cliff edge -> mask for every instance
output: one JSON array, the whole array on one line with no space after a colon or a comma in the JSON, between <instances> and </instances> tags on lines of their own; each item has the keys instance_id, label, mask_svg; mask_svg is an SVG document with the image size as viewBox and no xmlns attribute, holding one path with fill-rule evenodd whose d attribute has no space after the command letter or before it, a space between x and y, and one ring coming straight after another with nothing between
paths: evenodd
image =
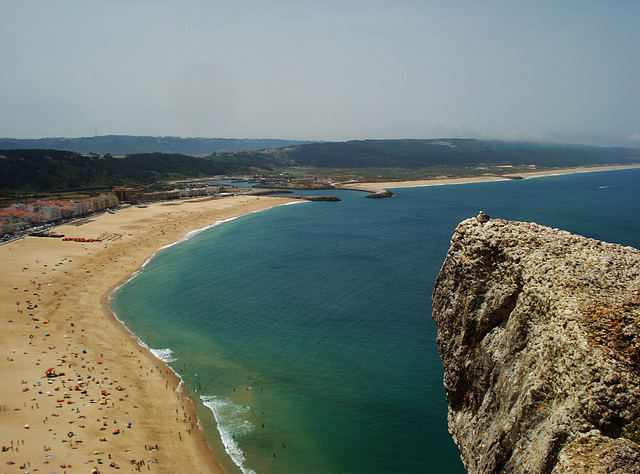
<instances>
[{"instance_id":1,"label":"cliff edge","mask_svg":"<svg viewBox=\"0 0 640 474\"><path fill-rule=\"evenodd\" d=\"M457 227L433 292L433 315L438 331L437 342L444 369L444 385L447 393L449 429L460 451L464 466L472 473L505 472L521 473L640 472L640 291L640 250L601 242L535 224L496 219L483 222L468 218Z\"/></svg>"}]
</instances>

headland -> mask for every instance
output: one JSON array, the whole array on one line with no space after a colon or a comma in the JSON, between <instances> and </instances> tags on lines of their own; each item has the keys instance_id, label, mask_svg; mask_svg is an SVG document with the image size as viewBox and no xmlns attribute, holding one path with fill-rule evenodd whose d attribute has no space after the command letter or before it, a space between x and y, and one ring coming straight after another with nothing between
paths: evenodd
<instances>
[{"instance_id":1,"label":"headland","mask_svg":"<svg viewBox=\"0 0 640 474\"><path fill-rule=\"evenodd\" d=\"M532 223L483 218L479 217L460 222L451 240L451 246L436 282L433 297L433 315L438 331L437 342L444 369L444 385L447 393L449 430L459 448L465 468L471 473L571 473L640 472L640 391L638 338L640 279L640 250L591 239Z\"/></svg>"}]
</instances>

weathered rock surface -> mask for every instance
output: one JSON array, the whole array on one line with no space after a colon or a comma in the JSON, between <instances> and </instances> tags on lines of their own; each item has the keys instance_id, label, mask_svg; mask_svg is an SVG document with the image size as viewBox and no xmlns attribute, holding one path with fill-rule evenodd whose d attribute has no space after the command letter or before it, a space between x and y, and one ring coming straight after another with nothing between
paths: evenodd
<instances>
[{"instance_id":1,"label":"weathered rock surface","mask_svg":"<svg viewBox=\"0 0 640 474\"><path fill-rule=\"evenodd\" d=\"M523 473L572 472L640 472L640 378L640 250L601 242L531 223L512 222L499 219L481 223L472 218L462 222L455 231L448 254L436 282L433 298L433 315L438 331L437 343L444 366L444 383L447 394L449 428L468 471L476 473L503 472Z\"/></svg>"}]
</instances>

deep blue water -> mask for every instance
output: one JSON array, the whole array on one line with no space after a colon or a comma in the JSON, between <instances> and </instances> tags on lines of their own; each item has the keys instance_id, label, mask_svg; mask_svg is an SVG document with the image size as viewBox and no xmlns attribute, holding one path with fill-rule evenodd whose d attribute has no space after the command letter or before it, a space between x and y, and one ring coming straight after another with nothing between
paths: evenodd
<instances>
[{"instance_id":1,"label":"deep blue water","mask_svg":"<svg viewBox=\"0 0 640 474\"><path fill-rule=\"evenodd\" d=\"M429 473L464 473L458 451L448 435L442 366L437 351L435 326L431 318L431 292L457 223L483 210L493 217L537 222L602 240L640 247L640 170L635 169L506 181L396 189L393 199L365 199L361 192L333 192L344 200L338 203L313 202L279 207L239 218L208 230L161 253L114 296L113 307L119 318L150 347L161 352L197 396L199 414L216 457L231 471L236 465L260 473Z\"/></svg>"}]
</instances>

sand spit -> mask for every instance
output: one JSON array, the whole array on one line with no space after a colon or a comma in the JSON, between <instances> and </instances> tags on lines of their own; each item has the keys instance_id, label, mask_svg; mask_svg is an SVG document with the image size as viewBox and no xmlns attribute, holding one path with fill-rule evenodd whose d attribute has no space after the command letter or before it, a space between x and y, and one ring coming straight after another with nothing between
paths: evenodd
<instances>
[{"instance_id":1,"label":"sand spit","mask_svg":"<svg viewBox=\"0 0 640 474\"><path fill-rule=\"evenodd\" d=\"M640 163L633 165L619 165L569 168L561 168L556 170L534 171L519 173L516 175L505 174L500 176L487 174L474 177L445 177L429 179L409 181L364 183L348 183L349 187L354 188L360 188L364 190L370 190L379 189L437 185L450 184L458 184L474 182L492 181L508 179L525 178L530 178L544 176L568 174L586 172L601 171L636 168L640 167Z\"/></svg>"}]
</instances>

